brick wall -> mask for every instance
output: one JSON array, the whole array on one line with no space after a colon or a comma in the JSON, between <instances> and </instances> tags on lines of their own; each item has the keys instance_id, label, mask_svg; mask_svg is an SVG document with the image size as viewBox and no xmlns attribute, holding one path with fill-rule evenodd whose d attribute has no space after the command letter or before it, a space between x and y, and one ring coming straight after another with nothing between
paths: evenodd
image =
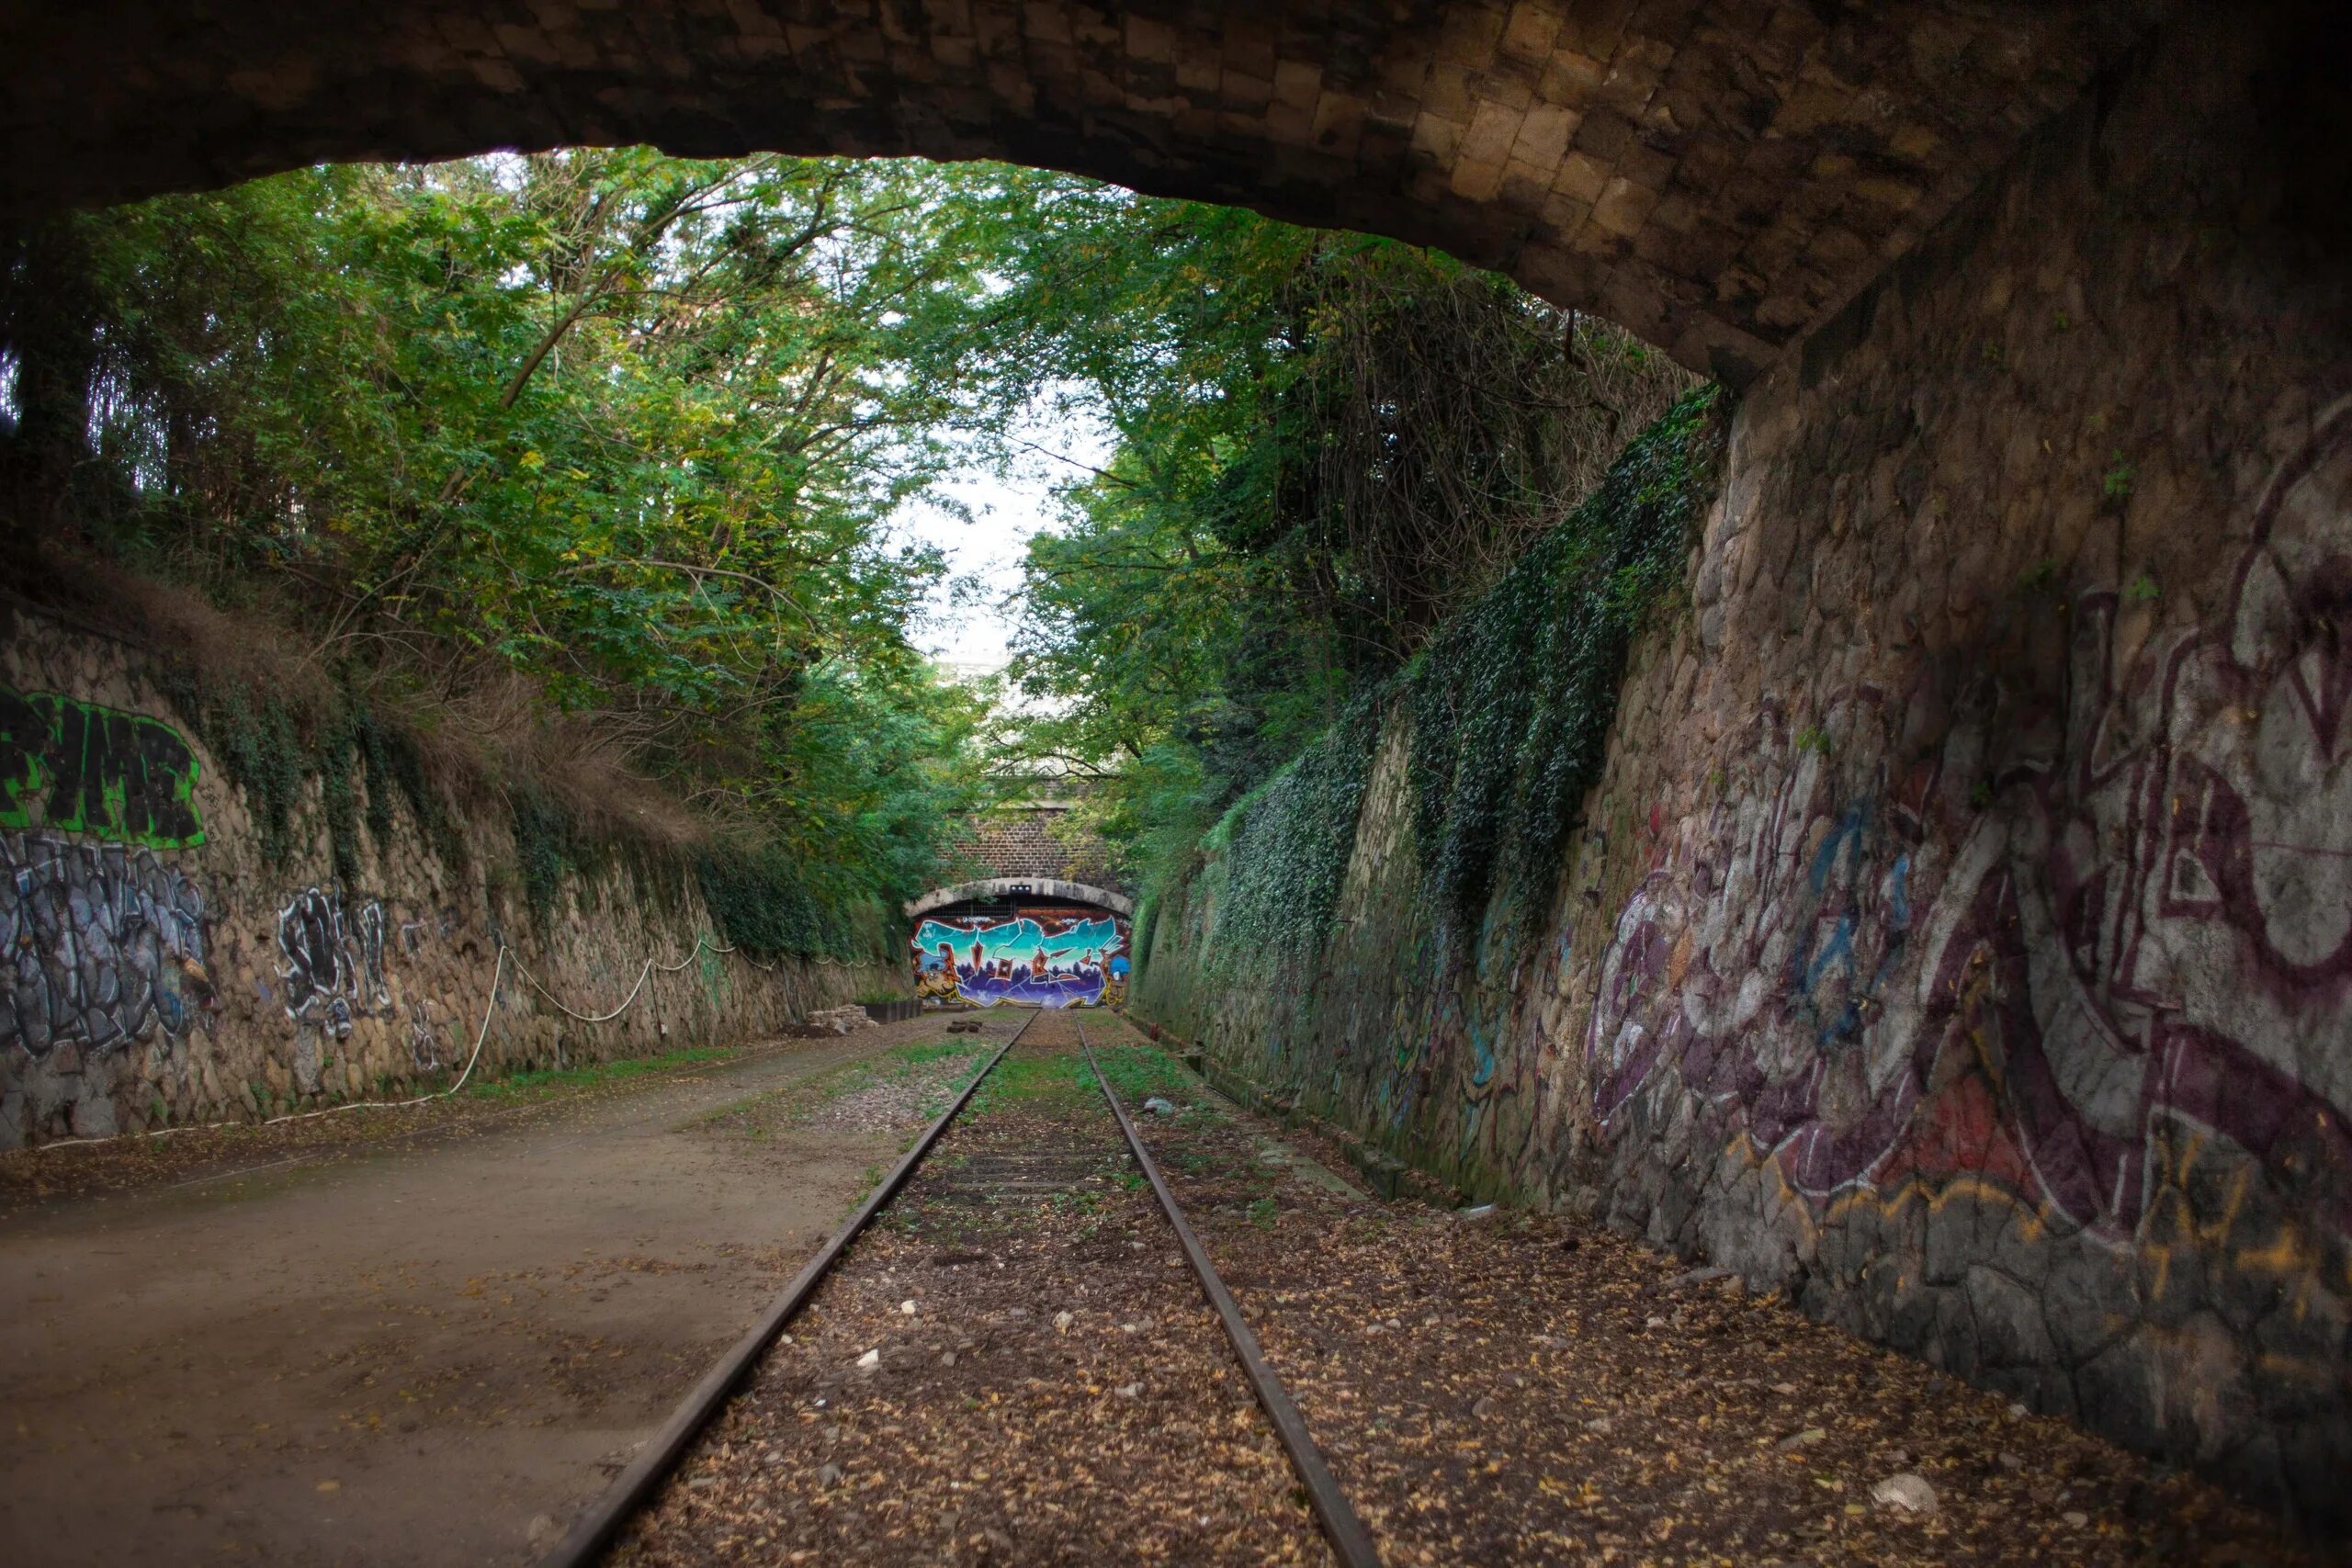
<instances>
[{"instance_id":1,"label":"brick wall","mask_svg":"<svg viewBox=\"0 0 2352 1568\"><path fill-rule=\"evenodd\" d=\"M1125 882L1114 867L1109 851L1098 837L1076 825L1067 806L1016 806L1003 807L972 818L954 841L955 853L980 869L975 874L996 877L1046 877L1122 891Z\"/></svg>"}]
</instances>

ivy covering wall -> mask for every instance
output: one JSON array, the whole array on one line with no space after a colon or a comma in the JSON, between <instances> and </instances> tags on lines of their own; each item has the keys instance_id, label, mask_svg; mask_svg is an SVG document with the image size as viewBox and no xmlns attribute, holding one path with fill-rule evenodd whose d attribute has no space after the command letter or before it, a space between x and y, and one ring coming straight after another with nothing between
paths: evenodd
<instances>
[{"instance_id":1,"label":"ivy covering wall","mask_svg":"<svg viewBox=\"0 0 2352 1568\"><path fill-rule=\"evenodd\" d=\"M903 950L903 924L876 898L830 900L811 887L802 867L777 849L719 847L701 854L695 865L703 898L725 940L756 958L807 957L842 962L895 963Z\"/></svg>"},{"instance_id":2,"label":"ivy covering wall","mask_svg":"<svg viewBox=\"0 0 2352 1568\"><path fill-rule=\"evenodd\" d=\"M1632 635L1679 577L1711 451L1709 414L1717 392L1711 385L1688 394L1631 444L1570 519L1544 537L1496 588L1437 636L1406 671L1398 696L1412 727L1413 830L1424 852L1429 895L1457 953L1499 896L1517 915L1547 903L1559 875L1560 854L1583 798L1599 780Z\"/></svg>"},{"instance_id":3,"label":"ivy covering wall","mask_svg":"<svg viewBox=\"0 0 2352 1568\"><path fill-rule=\"evenodd\" d=\"M1419 1122L1435 1041L1459 1033L1478 1060L1506 1021L1511 974L1554 899L1585 799L1598 782L1633 639L1650 617L1672 611L1699 510L1711 491L1722 430L1713 387L1690 392L1626 447L1589 497L1532 548L1489 592L1442 628L1398 674L1351 705L1295 760L1228 811L1190 864L1137 919L1136 1011L1208 1046L1228 1067L1389 1140L1475 1189L1491 1177L1472 1136ZM1341 974L1378 979L1343 990L1332 978Z\"/></svg>"}]
</instances>

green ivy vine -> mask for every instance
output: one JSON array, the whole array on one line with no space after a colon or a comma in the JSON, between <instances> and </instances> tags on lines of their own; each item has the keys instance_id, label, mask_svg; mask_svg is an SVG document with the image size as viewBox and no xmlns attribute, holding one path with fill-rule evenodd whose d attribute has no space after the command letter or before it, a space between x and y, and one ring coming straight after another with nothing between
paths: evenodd
<instances>
[{"instance_id":1,"label":"green ivy vine","mask_svg":"<svg viewBox=\"0 0 2352 1568\"><path fill-rule=\"evenodd\" d=\"M1379 740L1384 694L1376 689L1358 696L1306 750L1231 808L1212 831L1204 847L1223 853L1229 874L1219 920L1220 941L1272 964L1311 958L1329 925L1353 850L1355 827Z\"/></svg>"},{"instance_id":2,"label":"green ivy vine","mask_svg":"<svg viewBox=\"0 0 2352 1568\"><path fill-rule=\"evenodd\" d=\"M1631 643L1649 608L1678 578L1717 444L1710 412L1718 392L1710 385L1689 393L1626 447L1589 498L1522 558L1494 589L1431 638L1401 677L1412 727L1413 824L1431 897L1456 954L1477 931L1498 892L1521 912L1549 897L1581 800L1599 781Z\"/></svg>"},{"instance_id":3,"label":"green ivy vine","mask_svg":"<svg viewBox=\"0 0 2352 1568\"><path fill-rule=\"evenodd\" d=\"M1529 550L1490 592L1438 631L1399 674L1357 698L1297 757L1231 808L1200 846L1222 877L1215 943L1220 965L1267 973L1313 961L1328 937L1385 721L1401 718L1410 724L1409 808L1425 884L1449 955L1462 957L1493 914L1527 916L1549 898L1583 798L1599 781L1632 641L1652 607L1679 581L1694 515L1709 486L1718 439L1713 386L1691 391L1627 446L1586 501Z\"/></svg>"},{"instance_id":4,"label":"green ivy vine","mask_svg":"<svg viewBox=\"0 0 2352 1568\"><path fill-rule=\"evenodd\" d=\"M824 956L849 962L872 955L876 945L868 928L878 925L873 912L822 898L810 886L799 863L773 847L749 848L719 847L697 857L696 871L705 903L727 942L758 958Z\"/></svg>"}]
</instances>

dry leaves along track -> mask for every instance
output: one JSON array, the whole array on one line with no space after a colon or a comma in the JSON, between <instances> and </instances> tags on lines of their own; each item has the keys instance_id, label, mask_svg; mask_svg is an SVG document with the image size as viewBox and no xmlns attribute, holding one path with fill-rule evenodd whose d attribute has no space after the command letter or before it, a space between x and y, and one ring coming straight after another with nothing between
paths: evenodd
<instances>
[{"instance_id":1,"label":"dry leaves along track","mask_svg":"<svg viewBox=\"0 0 2352 1568\"><path fill-rule=\"evenodd\" d=\"M1078 1020L1044 1013L701 1441L616 1549L616 1562L1000 1561L1328 1562L1329 1557L1291 1468L1125 1148L1080 1050ZM1191 1087L1156 1052L1106 1051L1103 1065L1125 1099Z\"/></svg>"}]
</instances>

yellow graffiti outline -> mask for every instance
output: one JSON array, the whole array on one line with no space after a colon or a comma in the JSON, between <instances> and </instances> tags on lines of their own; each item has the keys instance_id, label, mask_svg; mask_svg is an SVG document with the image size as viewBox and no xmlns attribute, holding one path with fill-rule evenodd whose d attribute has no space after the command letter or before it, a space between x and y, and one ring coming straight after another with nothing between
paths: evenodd
<instances>
[{"instance_id":1,"label":"yellow graffiti outline","mask_svg":"<svg viewBox=\"0 0 2352 1568\"><path fill-rule=\"evenodd\" d=\"M2292 1282L2290 1306L2296 1322L2305 1321L2313 1307L2312 1291L2325 1281L2325 1260L2301 1225L2285 1219L2272 1241L2228 1251L2228 1245L2249 1195L2249 1169L2242 1165L2231 1177L2222 1212L2211 1223L2199 1224L2186 1205L2188 1175L2210 1140L2206 1134L2193 1131L2180 1142L2178 1158L2165 1169L2167 1178L2128 1244L2148 1269L2150 1302L2162 1301L2167 1293L2174 1255L2184 1244L2225 1259L2233 1269ZM1891 1190L1859 1183L1821 1201L1794 1187L1768 1148L1744 1128L1736 1133L1723 1151L1768 1174L1780 1209L1798 1215L1804 1242L1812 1244L1859 1209L1892 1222L1909 1204L1917 1201L1932 1214L1962 1197L2007 1208L2016 1218L2022 1241L2036 1245L2051 1234L2048 1202L2029 1201L2012 1186L1966 1171L1935 1180L1915 1173ZM2158 1239L2152 1234L2160 1213L2172 1221L2176 1240ZM2352 1249L2347 1249L2342 1287L2335 1294L2352 1293Z\"/></svg>"},{"instance_id":2,"label":"yellow graffiti outline","mask_svg":"<svg viewBox=\"0 0 2352 1568\"><path fill-rule=\"evenodd\" d=\"M1985 1177L1962 1172L1932 1184L1925 1176L1913 1174L1890 1192L1870 1183L1849 1187L1823 1201L1818 1215L1814 1212L1816 1200L1793 1186L1766 1146L1743 1129L1736 1133L1725 1151L1770 1174L1781 1205L1802 1214L1809 1242L1858 1209L1866 1208L1891 1221L1911 1201L1921 1201L1932 1214L1962 1196L1998 1201L2018 1215L2025 1240L2035 1243L2049 1233L2045 1205L2029 1202L2013 1188Z\"/></svg>"}]
</instances>

